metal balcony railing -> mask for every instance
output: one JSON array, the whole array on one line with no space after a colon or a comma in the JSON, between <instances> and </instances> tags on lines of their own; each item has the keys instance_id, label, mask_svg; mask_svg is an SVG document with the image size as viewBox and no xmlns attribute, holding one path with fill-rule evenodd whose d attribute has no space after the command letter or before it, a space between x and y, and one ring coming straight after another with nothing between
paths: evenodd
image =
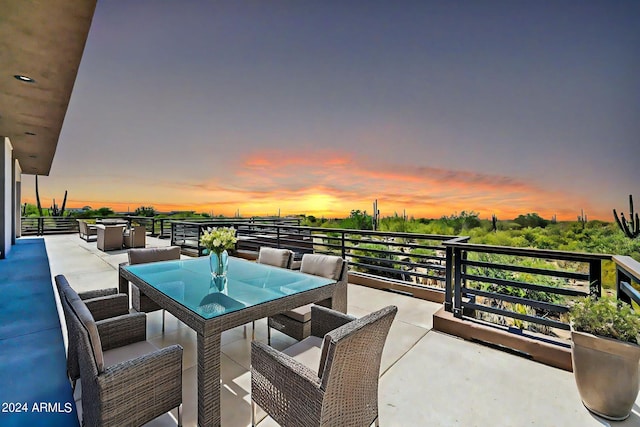
<instances>
[{"instance_id":1,"label":"metal balcony railing","mask_svg":"<svg viewBox=\"0 0 640 427\"><path fill-rule=\"evenodd\" d=\"M616 287L618 299L622 300L628 303L634 303L640 306L640 292L633 287L634 281L636 285L640 283L640 263L629 256L613 256L612 259L616 265Z\"/></svg>"},{"instance_id":2,"label":"metal balcony railing","mask_svg":"<svg viewBox=\"0 0 640 427\"><path fill-rule=\"evenodd\" d=\"M318 253L338 255L346 259L349 263L350 273L366 277L381 279L400 284L434 289L444 295L446 279L446 249L442 242L452 239L454 236L342 229L336 229L309 227L280 223L217 221L200 222L182 221L172 221L172 245L181 246L183 253L198 256L203 255L204 249L199 243L199 237L208 227L227 226L233 227L237 230L238 242L236 250L241 254L257 256L260 247L264 246L291 249L294 253L297 261L306 253ZM458 241L467 241L468 237L458 237Z\"/></svg>"},{"instance_id":3,"label":"metal balcony railing","mask_svg":"<svg viewBox=\"0 0 640 427\"><path fill-rule=\"evenodd\" d=\"M181 246L183 252L195 256L203 256L204 248L199 245L199 238L208 227L234 226L238 236L237 253L255 257L262 246L291 249L298 262L305 253L335 254L349 261L350 279L374 280L376 287L404 291L416 296L415 289L430 291L425 298L444 302L444 308L458 318L497 326L512 332L566 347L569 326L566 314L573 299L602 294L603 261L613 261L616 271L616 291L619 299L640 305L640 292L636 289L640 280L640 263L629 257L512 247L471 244L466 236L455 236L308 227L301 227L298 219L276 218L172 220L141 217L125 217L130 221L146 226L148 232L159 237L171 237L171 244ZM37 218L22 218L22 235L78 232L77 222L74 218L41 217Z\"/></svg>"},{"instance_id":4,"label":"metal balcony railing","mask_svg":"<svg viewBox=\"0 0 640 427\"><path fill-rule=\"evenodd\" d=\"M573 299L594 295L601 295L602 261L611 260L611 255L484 245L449 241L443 244L448 248L450 261L448 271L452 278L452 297L445 302L445 308L459 318L501 325L513 332L521 334L530 331L533 338L541 339L540 334L544 335L544 340L567 347L567 332L570 328L566 314Z\"/></svg>"}]
</instances>

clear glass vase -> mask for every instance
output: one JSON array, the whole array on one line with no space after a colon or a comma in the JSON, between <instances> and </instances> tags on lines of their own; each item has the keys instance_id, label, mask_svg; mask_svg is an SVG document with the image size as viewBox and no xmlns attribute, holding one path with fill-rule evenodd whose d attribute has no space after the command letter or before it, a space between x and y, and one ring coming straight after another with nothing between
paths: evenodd
<instances>
[{"instance_id":1,"label":"clear glass vase","mask_svg":"<svg viewBox=\"0 0 640 427\"><path fill-rule=\"evenodd\" d=\"M218 253L212 250L211 249L209 257L212 278L226 277L228 269L228 254L226 250L221 251L223 252Z\"/></svg>"}]
</instances>

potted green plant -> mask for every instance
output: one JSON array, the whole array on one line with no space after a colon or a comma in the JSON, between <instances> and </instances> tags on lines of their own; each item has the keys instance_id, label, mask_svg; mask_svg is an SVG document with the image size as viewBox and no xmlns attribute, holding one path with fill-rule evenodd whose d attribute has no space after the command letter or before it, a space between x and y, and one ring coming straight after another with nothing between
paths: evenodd
<instances>
[{"instance_id":1,"label":"potted green plant","mask_svg":"<svg viewBox=\"0 0 640 427\"><path fill-rule=\"evenodd\" d=\"M623 420L628 417L638 394L640 387L640 347L638 343L640 336L640 317L630 305L610 297L589 297L573 305L569 313L572 326L572 358L574 375L579 393L585 407L594 413L610 420Z\"/></svg>"}]
</instances>

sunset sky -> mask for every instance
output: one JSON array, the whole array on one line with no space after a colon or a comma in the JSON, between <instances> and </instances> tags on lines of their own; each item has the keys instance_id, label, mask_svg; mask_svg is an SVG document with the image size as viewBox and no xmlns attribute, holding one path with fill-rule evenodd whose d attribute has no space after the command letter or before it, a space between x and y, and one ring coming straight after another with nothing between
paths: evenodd
<instances>
[{"instance_id":1,"label":"sunset sky","mask_svg":"<svg viewBox=\"0 0 640 427\"><path fill-rule=\"evenodd\" d=\"M589 217L612 221L611 208L628 211L628 194L640 193L640 1L237 1L112 1L98 3L50 175L39 179L42 204L60 203L66 189L69 207L108 207L124 211L148 204L159 210L192 210L229 215L307 214L343 218L354 208L371 212L374 198L383 216L406 212L409 216L435 218L464 210L505 219L534 211L547 218L575 219L583 208ZM23 176L23 201L35 202L34 177Z\"/></svg>"}]
</instances>

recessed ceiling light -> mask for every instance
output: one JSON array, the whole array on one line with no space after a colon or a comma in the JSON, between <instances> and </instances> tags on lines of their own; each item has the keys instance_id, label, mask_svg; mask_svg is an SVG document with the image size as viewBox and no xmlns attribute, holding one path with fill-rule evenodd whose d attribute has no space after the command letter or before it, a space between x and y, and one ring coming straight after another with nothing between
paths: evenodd
<instances>
[{"instance_id":1,"label":"recessed ceiling light","mask_svg":"<svg viewBox=\"0 0 640 427\"><path fill-rule=\"evenodd\" d=\"M35 80L27 76L23 75L14 75L14 79L15 77L16 79L24 82L33 83L35 82Z\"/></svg>"},{"instance_id":2,"label":"recessed ceiling light","mask_svg":"<svg viewBox=\"0 0 640 427\"><path fill-rule=\"evenodd\" d=\"M24 132L25 134L26 135L35 136L36 134L32 132L26 131L28 132Z\"/></svg>"}]
</instances>

